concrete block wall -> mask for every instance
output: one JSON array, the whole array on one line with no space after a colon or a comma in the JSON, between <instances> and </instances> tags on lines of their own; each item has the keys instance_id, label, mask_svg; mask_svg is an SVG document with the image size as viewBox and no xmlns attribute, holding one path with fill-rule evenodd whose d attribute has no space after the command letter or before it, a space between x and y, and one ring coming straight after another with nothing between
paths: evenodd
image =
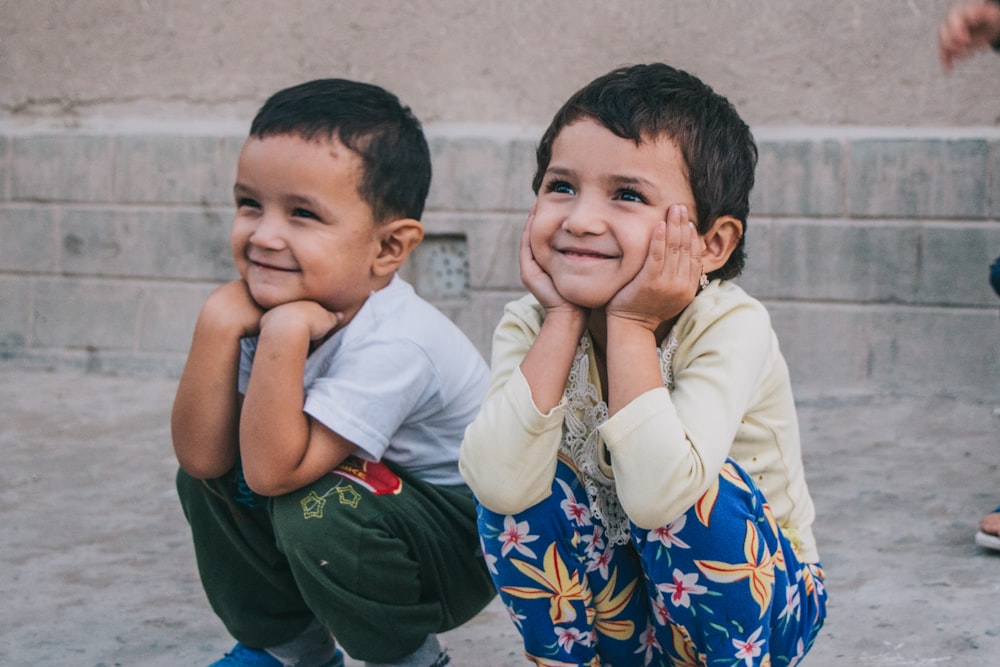
<instances>
[{"instance_id":1,"label":"concrete block wall","mask_svg":"<svg viewBox=\"0 0 1000 667\"><path fill-rule=\"evenodd\" d=\"M762 128L756 132L761 155L748 232L748 266L739 282L769 306L800 397L878 393L974 396L988 401L1000 398L1000 302L987 283L988 265L1000 250L1000 132L990 129ZM233 168L246 129L241 125L52 129L0 125L0 359L40 367L76 367L98 372L179 374L200 303L217 284L234 276L228 244ZM491 333L505 302L522 294L517 263L518 236L533 195L529 189L539 128L491 125L428 125L435 172L425 220L427 237L403 275L461 326L488 358Z\"/></svg>"}]
</instances>

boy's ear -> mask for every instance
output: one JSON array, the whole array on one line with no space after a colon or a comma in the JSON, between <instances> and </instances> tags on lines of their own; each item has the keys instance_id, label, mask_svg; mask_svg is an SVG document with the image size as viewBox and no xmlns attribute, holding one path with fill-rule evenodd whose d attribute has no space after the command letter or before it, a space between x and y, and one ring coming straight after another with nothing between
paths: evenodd
<instances>
[{"instance_id":1,"label":"boy's ear","mask_svg":"<svg viewBox=\"0 0 1000 667\"><path fill-rule=\"evenodd\" d=\"M380 249L371 269L376 276L389 276L403 264L410 254L422 241L424 234L424 229L421 222L414 219L406 218L391 221L381 224L377 232L380 242Z\"/></svg>"},{"instance_id":2,"label":"boy's ear","mask_svg":"<svg viewBox=\"0 0 1000 667\"><path fill-rule=\"evenodd\" d=\"M740 221L732 216L720 216L712 225L709 230L703 237L705 243L702 260L705 273L710 273L725 265L738 243L743 233L743 227Z\"/></svg>"}]
</instances>

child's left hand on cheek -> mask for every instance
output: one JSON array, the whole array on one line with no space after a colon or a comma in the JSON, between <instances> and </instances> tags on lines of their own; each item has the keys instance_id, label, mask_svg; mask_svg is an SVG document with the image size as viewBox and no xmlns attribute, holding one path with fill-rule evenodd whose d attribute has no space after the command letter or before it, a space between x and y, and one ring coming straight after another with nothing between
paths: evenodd
<instances>
[{"instance_id":1,"label":"child's left hand on cheek","mask_svg":"<svg viewBox=\"0 0 1000 667\"><path fill-rule=\"evenodd\" d=\"M695 226L689 221L687 207L682 205L673 205L668 209L666 221L658 224L653 233L645 262L638 274L613 297L606 309L607 317L617 317L634 321L654 332L663 322L674 319L696 296L702 271L701 245Z\"/></svg>"}]
</instances>

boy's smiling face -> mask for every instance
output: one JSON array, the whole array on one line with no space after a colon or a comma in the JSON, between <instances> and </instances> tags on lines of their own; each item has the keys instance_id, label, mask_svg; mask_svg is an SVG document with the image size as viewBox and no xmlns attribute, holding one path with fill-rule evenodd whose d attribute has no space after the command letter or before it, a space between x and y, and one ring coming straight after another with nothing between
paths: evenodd
<instances>
[{"instance_id":1,"label":"boy's smiling face","mask_svg":"<svg viewBox=\"0 0 1000 667\"><path fill-rule=\"evenodd\" d=\"M353 315L376 287L372 267L380 248L377 225L369 205L358 194L358 182L363 170L361 158L337 139L309 141L291 134L248 138L239 157L235 187L236 212L230 236L236 267L257 304L266 309L298 300L316 301L327 309Z\"/></svg>"},{"instance_id":2,"label":"boy's smiling face","mask_svg":"<svg viewBox=\"0 0 1000 667\"><path fill-rule=\"evenodd\" d=\"M643 142L637 146L633 141L619 137L592 119L582 119L564 127L554 141L551 158L539 189L530 235L531 249L537 262L551 278L559 294L570 303L587 308L601 308L638 274L645 261L654 229L658 223L666 219L667 209L674 204L686 205L693 222L696 209L682 154L674 142L667 138Z\"/></svg>"}]
</instances>

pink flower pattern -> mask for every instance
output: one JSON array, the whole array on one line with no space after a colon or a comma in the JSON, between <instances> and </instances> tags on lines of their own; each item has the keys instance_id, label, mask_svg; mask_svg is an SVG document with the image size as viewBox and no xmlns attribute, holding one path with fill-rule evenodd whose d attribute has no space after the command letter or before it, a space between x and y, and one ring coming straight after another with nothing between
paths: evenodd
<instances>
[{"instance_id":1,"label":"pink flower pattern","mask_svg":"<svg viewBox=\"0 0 1000 667\"><path fill-rule=\"evenodd\" d=\"M747 640L743 641L733 638L732 643L737 649L735 657L744 661L747 667L753 667L753 659L761 655L762 650L765 640L757 640L762 632L762 628L758 627L750 636Z\"/></svg>"},{"instance_id":2,"label":"pink flower pattern","mask_svg":"<svg viewBox=\"0 0 1000 667\"><path fill-rule=\"evenodd\" d=\"M672 575L672 583L657 584L657 588L661 591L670 593L670 599L674 606L681 606L686 608L690 606L690 595L695 595L704 594L708 589L704 586L696 583L699 577L697 572L685 574L675 568Z\"/></svg>"},{"instance_id":3,"label":"pink flower pattern","mask_svg":"<svg viewBox=\"0 0 1000 667\"><path fill-rule=\"evenodd\" d=\"M686 550L691 547L677 536L684 528L688 517L682 516L670 524L651 530L649 534L649 541L660 541L666 549L675 546Z\"/></svg>"},{"instance_id":4,"label":"pink flower pattern","mask_svg":"<svg viewBox=\"0 0 1000 667\"><path fill-rule=\"evenodd\" d=\"M505 557L509 554L511 550L516 550L521 554L530 558L537 558L536 554L525 544L538 540L540 536L529 534L530 528L527 521L517 522L512 515L507 515L504 520L504 530L499 534L498 538L503 544L501 551L501 555Z\"/></svg>"}]
</instances>

